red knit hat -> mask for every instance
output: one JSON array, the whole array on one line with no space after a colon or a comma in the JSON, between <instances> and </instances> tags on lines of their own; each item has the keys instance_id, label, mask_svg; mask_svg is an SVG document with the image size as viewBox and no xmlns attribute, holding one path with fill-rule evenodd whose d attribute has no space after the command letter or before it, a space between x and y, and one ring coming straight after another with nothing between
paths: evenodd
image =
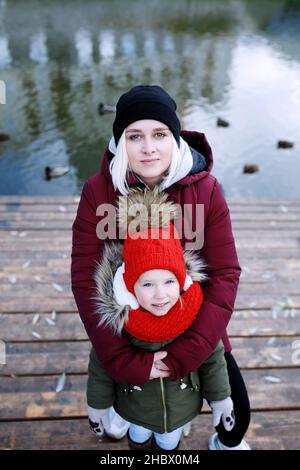
<instances>
[{"instance_id":1,"label":"red knit hat","mask_svg":"<svg viewBox=\"0 0 300 470\"><path fill-rule=\"evenodd\" d=\"M127 289L134 294L134 286L139 277L145 272L154 269L163 269L173 272L180 284L180 293L183 289L186 277L186 271L183 251L176 228L171 222L168 227L153 228L149 228L141 232L127 233L124 245L123 257L125 266L125 271L123 276Z\"/></svg>"}]
</instances>

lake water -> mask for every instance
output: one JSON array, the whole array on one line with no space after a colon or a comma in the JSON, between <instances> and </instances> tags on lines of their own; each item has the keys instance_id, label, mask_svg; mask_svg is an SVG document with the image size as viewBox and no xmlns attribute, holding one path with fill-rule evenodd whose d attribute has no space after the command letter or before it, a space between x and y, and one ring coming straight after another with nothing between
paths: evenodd
<instances>
[{"instance_id":1,"label":"lake water","mask_svg":"<svg viewBox=\"0 0 300 470\"><path fill-rule=\"evenodd\" d=\"M220 180L228 197L239 198L300 199L300 1L219 1L175 0L129 1L118 0L26 1L0 0L0 133L7 133L11 139L0 143L0 194L49 195L78 195L87 177L98 171L106 143L110 137L114 114L98 115L97 108L99 102L114 105L121 94L132 86L142 83L161 84L176 100L183 129L204 131L212 147L215 161L213 173ZM44 180L44 167L69 165L68 175L49 181ZM258 164L260 171L253 174L243 174L244 164ZM294 142L294 148L277 149L278 139ZM218 116L228 121L229 127L216 127Z\"/></svg>"}]
</instances>

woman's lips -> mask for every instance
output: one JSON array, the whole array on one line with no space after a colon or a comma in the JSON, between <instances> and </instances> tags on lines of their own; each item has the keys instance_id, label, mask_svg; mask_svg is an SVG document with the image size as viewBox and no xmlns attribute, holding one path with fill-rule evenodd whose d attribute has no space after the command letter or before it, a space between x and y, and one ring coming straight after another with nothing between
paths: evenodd
<instances>
[{"instance_id":1,"label":"woman's lips","mask_svg":"<svg viewBox=\"0 0 300 470\"><path fill-rule=\"evenodd\" d=\"M140 161L142 162L140 163L148 164L146 165L152 164L158 161L160 159L145 159Z\"/></svg>"}]
</instances>

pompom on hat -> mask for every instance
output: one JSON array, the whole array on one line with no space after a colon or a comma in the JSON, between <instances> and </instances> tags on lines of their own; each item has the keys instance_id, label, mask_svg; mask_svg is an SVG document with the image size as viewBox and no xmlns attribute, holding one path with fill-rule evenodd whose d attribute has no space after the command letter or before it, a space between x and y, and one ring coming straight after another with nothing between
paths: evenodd
<instances>
[{"instance_id":1,"label":"pompom on hat","mask_svg":"<svg viewBox=\"0 0 300 470\"><path fill-rule=\"evenodd\" d=\"M134 87L120 97L116 107L116 115L113 127L113 133L116 146L123 132L131 123L144 119L153 119L161 122L167 125L173 134L178 144L180 140L180 122L176 113L176 103L166 91L159 86L155 85L140 85Z\"/></svg>"}]
</instances>

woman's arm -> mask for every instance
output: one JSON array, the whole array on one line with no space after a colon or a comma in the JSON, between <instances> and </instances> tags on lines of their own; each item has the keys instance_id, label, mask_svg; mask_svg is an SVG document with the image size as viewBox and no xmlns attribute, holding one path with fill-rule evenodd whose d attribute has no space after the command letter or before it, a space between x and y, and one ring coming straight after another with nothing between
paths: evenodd
<instances>
[{"instance_id":1,"label":"woman's arm","mask_svg":"<svg viewBox=\"0 0 300 470\"><path fill-rule=\"evenodd\" d=\"M233 310L241 271L238 260L231 225L229 210L219 184L216 180L213 190L204 234L204 245L200 253L208 266L208 280L203 286L204 301L196 318L187 331L171 344L163 349L169 353L163 361L169 368L171 372L171 378L177 379L182 378L188 373L198 368L214 351L218 343L225 335L227 326Z\"/></svg>"},{"instance_id":2,"label":"woman's arm","mask_svg":"<svg viewBox=\"0 0 300 470\"><path fill-rule=\"evenodd\" d=\"M97 356L107 371L116 382L127 382L142 385L148 380L153 363L154 354L150 352L133 347L125 335L117 336L108 327L98 327L98 320L92 299L95 295L94 273L96 264L100 259L102 247L102 241L97 237L96 228L98 221L96 214L97 204L89 180L84 186L73 227L72 262L71 268L72 290L83 324L96 352ZM98 183L104 186L105 182L101 179Z\"/></svg>"},{"instance_id":3,"label":"woman's arm","mask_svg":"<svg viewBox=\"0 0 300 470\"><path fill-rule=\"evenodd\" d=\"M218 401L223 400L231 395L231 390L229 382L229 378L227 369L227 365L224 354L224 347L221 340L214 351L198 369L198 371L202 396L209 401Z\"/></svg>"}]
</instances>

